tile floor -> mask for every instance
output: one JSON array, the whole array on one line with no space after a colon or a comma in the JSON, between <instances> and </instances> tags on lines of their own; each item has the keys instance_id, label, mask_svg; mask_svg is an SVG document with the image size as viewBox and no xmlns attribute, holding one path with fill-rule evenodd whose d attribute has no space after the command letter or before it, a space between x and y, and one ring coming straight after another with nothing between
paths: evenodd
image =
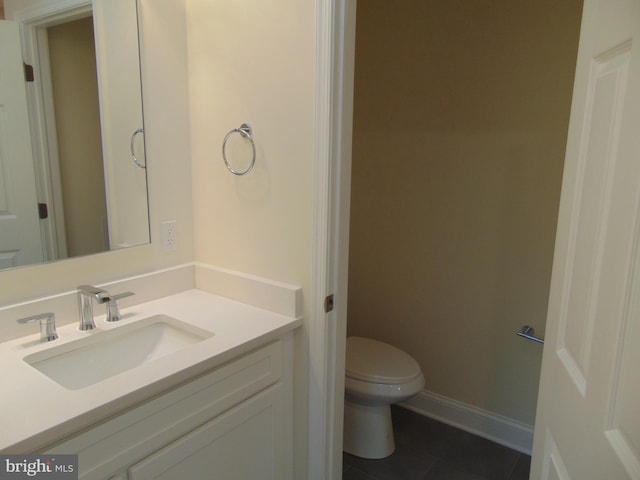
<instances>
[{"instance_id":1,"label":"tile floor","mask_svg":"<svg viewBox=\"0 0 640 480\"><path fill-rule=\"evenodd\" d=\"M525 480L529 479L530 457L495 443L428 418L400 407L392 406L396 451L388 458L377 460L367 460L347 454L343 455L343 480Z\"/></svg>"}]
</instances>

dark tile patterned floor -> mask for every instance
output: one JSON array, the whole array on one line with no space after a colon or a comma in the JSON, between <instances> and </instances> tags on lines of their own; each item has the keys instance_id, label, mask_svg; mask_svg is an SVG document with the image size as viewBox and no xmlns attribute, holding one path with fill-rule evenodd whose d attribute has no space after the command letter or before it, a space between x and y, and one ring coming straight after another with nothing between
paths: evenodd
<instances>
[{"instance_id":1,"label":"dark tile patterned floor","mask_svg":"<svg viewBox=\"0 0 640 480\"><path fill-rule=\"evenodd\" d=\"M400 407L392 406L396 450L390 457L378 460L367 460L347 454L343 456L343 480L529 480L530 457L490 441L420 415Z\"/></svg>"}]
</instances>

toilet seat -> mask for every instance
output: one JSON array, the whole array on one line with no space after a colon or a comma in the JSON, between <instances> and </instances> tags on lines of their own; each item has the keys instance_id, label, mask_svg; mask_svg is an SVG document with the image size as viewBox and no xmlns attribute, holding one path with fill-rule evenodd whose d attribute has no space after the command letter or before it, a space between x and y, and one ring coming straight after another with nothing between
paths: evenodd
<instances>
[{"instance_id":1,"label":"toilet seat","mask_svg":"<svg viewBox=\"0 0 640 480\"><path fill-rule=\"evenodd\" d=\"M403 351L389 344L368 338L358 337L348 337L346 352L346 376L353 379L371 383L376 383L388 385L396 385L414 382L423 375L417 362L409 355Z\"/></svg>"}]
</instances>

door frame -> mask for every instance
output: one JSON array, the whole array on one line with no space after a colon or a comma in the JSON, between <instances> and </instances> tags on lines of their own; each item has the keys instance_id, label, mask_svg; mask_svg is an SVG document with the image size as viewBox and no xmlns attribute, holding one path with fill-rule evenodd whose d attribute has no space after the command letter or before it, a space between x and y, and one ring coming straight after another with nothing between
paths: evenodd
<instances>
[{"instance_id":1,"label":"door frame","mask_svg":"<svg viewBox=\"0 0 640 480\"><path fill-rule=\"evenodd\" d=\"M341 478L342 466L342 447L348 265L353 94L353 78L355 54L355 22L356 0L316 1L316 54L314 162L312 283L311 292L311 315L309 327L308 477L319 480ZM325 313L325 297L333 294L333 309Z\"/></svg>"},{"instance_id":2,"label":"door frame","mask_svg":"<svg viewBox=\"0 0 640 480\"><path fill-rule=\"evenodd\" d=\"M34 67L34 81L31 88L27 88L32 144L36 177L36 189L39 202L48 204L48 218L41 220L41 234L47 261L66 258L67 253L61 178L59 164L50 63L46 29L51 26L90 16L93 10L92 0L50 0L42 4L29 7L16 11L13 20L19 23L24 61Z\"/></svg>"}]
</instances>

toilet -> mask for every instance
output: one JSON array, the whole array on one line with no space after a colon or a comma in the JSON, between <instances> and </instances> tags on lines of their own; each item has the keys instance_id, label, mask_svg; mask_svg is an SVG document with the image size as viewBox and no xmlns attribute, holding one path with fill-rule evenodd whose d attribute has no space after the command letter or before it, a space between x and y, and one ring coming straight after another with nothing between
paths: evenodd
<instances>
[{"instance_id":1,"label":"toilet","mask_svg":"<svg viewBox=\"0 0 640 480\"><path fill-rule=\"evenodd\" d=\"M395 448L390 409L390 405L405 400L421 391L426 381L418 364L410 355L396 347L376 340L360 337L347 337L346 361L343 450L347 453L367 459L379 459L391 455Z\"/></svg>"}]
</instances>

